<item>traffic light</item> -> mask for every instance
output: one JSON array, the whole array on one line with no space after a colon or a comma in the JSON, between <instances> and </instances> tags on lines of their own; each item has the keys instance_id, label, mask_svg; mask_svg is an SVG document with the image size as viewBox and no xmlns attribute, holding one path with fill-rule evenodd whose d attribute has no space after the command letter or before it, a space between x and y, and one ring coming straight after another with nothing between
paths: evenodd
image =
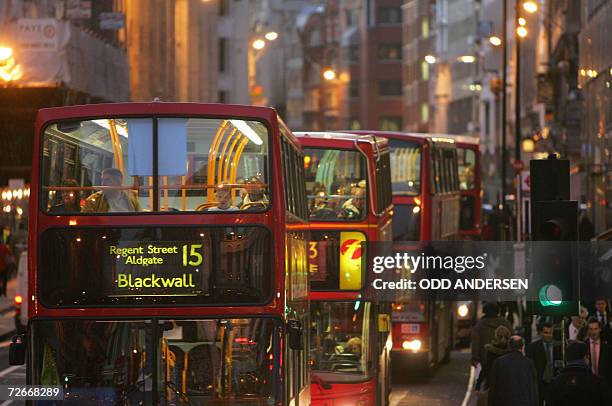
<instances>
[{"instance_id":1,"label":"traffic light","mask_svg":"<svg viewBox=\"0 0 612 406\"><path fill-rule=\"evenodd\" d=\"M563 316L577 314L578 260L577 244L578 238L578 203L569 199L569 162L552 156L547 160L531 161L532 197L532 223L531 228L534 241L532 255L532 272L538 299L536 306L535 313L543 315Z\"/></svg>"}]
</instances>

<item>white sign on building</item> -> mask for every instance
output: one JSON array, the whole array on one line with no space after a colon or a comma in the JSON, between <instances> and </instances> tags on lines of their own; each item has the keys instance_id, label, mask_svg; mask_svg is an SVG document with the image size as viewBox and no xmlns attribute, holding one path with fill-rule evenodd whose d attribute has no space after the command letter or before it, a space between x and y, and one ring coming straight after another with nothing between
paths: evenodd
<instances>
[{"instance_id":1,"label":"white sign on building","mask_svg":"<svg viewBox=\"0 0 612 406\"><path fill-rule=\"evenodd\" d=\"M57 20L50 18L32 19L28 18L18 19L18 44L21 50L26 51L41 51L56 52L58 49L58 31Z\"/></svg>"}]
</instances>

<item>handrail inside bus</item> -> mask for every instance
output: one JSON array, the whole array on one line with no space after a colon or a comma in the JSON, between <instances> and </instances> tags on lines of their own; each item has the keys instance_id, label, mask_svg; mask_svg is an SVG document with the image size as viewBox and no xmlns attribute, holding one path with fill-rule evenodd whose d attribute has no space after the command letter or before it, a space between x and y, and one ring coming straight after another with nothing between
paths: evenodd
<instances>
[{"instance_id":1,"label":"handrail inside bus","mask_svg":"<svg viewBox=\"0 0 612 406\"><path fill-rule=\"evenodd\" d=\"M45 191L93 191L116 190L152 190L154 186L136 186L138 187L130 186L80 186L76 187L72 186L44 186L41 188ZM177 184L170 185L162 185L157 188L161 190L179 190L183 189L188 190L215 189L218 185L198 184L191 185ZM264 183L256 185L237 183L222 183L225 186L236 189L249 189L254 188L259 189L268 187L268 184Z\"/></svg>"}]
</instances>

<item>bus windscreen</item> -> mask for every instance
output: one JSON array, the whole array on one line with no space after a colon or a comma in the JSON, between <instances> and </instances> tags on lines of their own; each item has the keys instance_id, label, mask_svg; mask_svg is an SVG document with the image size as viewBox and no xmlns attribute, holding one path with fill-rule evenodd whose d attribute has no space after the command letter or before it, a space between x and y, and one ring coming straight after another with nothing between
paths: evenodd
<instances>
[{"instance_id":1,"label":"bus windscreen","mask_svg":"<svg viewBox=\"0 0 612 406\"><path fill-rule=\"evenodd\" d=\"M149 227L145 228L76 228L47 230L41 235L39 265L39 290L42 303L48 307L152 305L203 305L260 304L270 299L273 286L271 275L272 263L270 256L264 254L271 251L269 231L262 227Z\"/></svg>"}]
</instances>

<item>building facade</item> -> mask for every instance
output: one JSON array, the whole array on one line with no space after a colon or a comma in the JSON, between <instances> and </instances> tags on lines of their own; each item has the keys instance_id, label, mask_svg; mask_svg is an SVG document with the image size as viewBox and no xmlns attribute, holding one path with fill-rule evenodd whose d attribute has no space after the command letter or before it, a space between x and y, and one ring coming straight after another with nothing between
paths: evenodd
<instances>
[{"instance_id":1,"label":"building facade","mask_svg":"<svg viewBox=\"0 0 612 406\"><path fill-rule=\"evenodd\" d=\"M590 0L581 2L581 29L578 39L579 54L578 81L583 109L581 125L582 133L582 168L585 175L583 190L588 211L594 224L596 233L612 228L612 60L612 0Z\"/></svg>"}]
</instances>

